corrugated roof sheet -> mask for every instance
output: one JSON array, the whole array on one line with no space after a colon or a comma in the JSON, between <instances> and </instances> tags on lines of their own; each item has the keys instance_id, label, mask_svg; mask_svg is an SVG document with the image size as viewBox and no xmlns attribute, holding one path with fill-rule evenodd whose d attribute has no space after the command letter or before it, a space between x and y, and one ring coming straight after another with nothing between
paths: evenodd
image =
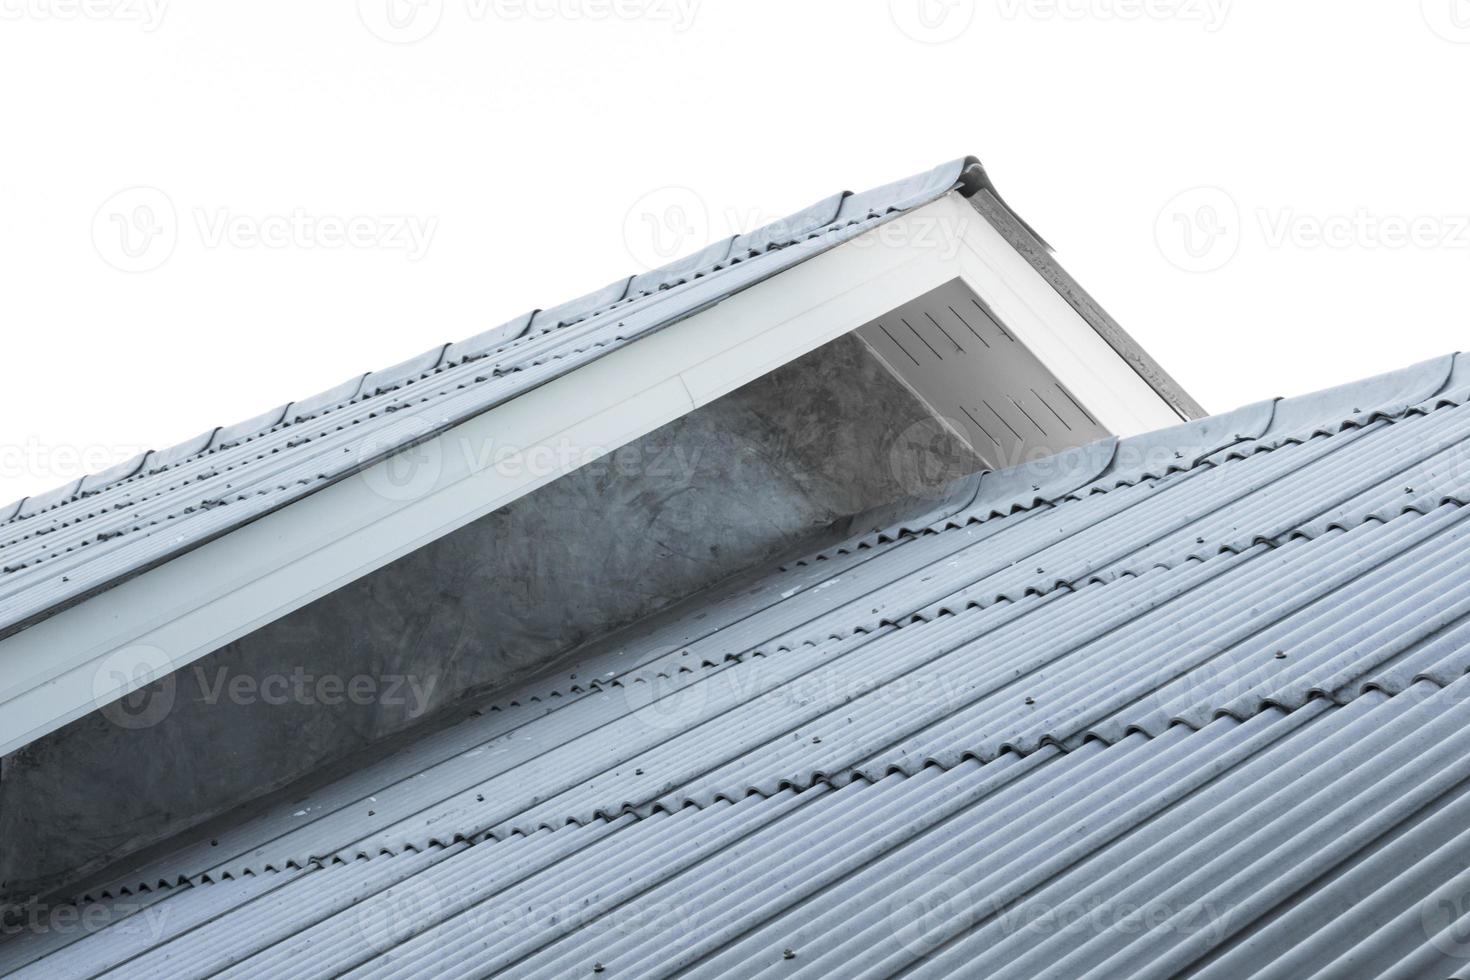
<instances>
[{"instance_id":1,"label":"corrugated roof sheet","mask_svg":"<svg viewBox=\"0 0 1470 980\"><path fill-rule=\"evenodd\" d=\"M892 976L1447 975L1470 958L1470 677L1470 359L1458 355L1306 398L1263 404L1131 440L1108 440L1040 463L969 479L882 530L733 582L581 651L574 660L387 756L122 873L79 899L96 930L32 928L0 946L0 967L28 975L331 975Z\"/></svg>"},{"instance_id":2,"label":"corrugated roof sheet","mask_svg":"<svg viewBox=\"0 0 1470 980\"><path fill-rule=\"evenodd\" d=\"M956 188L971 192L987 183L977 160L967 158L859 195L845 192L754 232L735 236L655 271L625 278L576 300L527 314L460 343L443 344L393 367L349 379L338 386L232 426L213 429L170 449L154 451L55 490L0 507L0 637L371 465L408 444L466 420L710 305Z\"/></svg>"}]
</instances>

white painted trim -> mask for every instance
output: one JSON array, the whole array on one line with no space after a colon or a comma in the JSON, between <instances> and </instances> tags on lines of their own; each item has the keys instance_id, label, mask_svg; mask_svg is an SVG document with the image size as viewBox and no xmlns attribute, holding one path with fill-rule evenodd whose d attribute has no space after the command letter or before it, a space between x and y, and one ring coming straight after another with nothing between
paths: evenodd
<instances>
[{"instance_id":1,"label":"white painted trim","mask_svg":"<svg viewBox=\"0 0 1470 980\"><path fill-rule=\"evenodd\" d=\"M933 204L937 214L961 230L962 247L958 257L961 278L991 307L1003 325L1050 369L1106 429L1119 436L1131 436L1180 423L1179 414L1130 366L1017 250L961 197L952 195Z\"/></svg>"},{"instance_id":2,"label":"white painted trim","mask_svg":"<svg viewBox=\"0 0 1470 980\"><path fill-rule=\"evenodd\" d=\"M952 194L819 255L686 320L640 340L424 442L428 478L411 480L412 493L399 493L391 477L402 461L391 458L0 641L0 755L9 752L506 504L586 462L587 449L613 450L775 369L930 289L961 275L1103 423L1124 434L1177 421L1176 415L975 210ZM570 459L567 464L536 470L492 465L486 448L508 446Z\"/></svg>"}]
</instances>

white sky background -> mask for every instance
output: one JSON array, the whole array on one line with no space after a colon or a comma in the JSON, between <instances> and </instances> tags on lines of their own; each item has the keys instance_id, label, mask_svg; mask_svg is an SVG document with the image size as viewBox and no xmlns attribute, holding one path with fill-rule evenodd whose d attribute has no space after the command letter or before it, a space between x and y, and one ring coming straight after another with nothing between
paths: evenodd
<instances>
[{"instance_id":1,"label":"white sky background","mask_svg":"<svg viewBox=\"0 0 1470 980\"><path fill-rule=\"evenodd\" d=\"M1470 3L1465 0L710 0L386 0L228 4L183 0L0 0L0 364L0 499L39 492L146 448L166 446L603 285L646 264L789 213L843 188L862 190L969 153L981 156L1005 199L1054 246L1063 265L1209 410L1321 388L1470 346L1470 124ZM119 219L140 219L125 253ZM352 218L353 241L333 237Z\"/></svg>"}]
</instances>

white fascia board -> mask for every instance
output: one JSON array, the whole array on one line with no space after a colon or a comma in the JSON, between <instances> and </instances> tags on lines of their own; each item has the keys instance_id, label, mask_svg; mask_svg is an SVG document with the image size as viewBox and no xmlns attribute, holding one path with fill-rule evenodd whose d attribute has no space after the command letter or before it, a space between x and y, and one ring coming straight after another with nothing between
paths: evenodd
<instances>
[{"instance_id":1,"label":"white fascia board","mask_svg":"<svg viewBox=\"0 0 1470 980\"><path fill-rule=\"evenodd\" d=\"M428 439L413 450L419 464L405 484L401 478L404 456L389 458L0 641L0 754L8 753L500 507L606 453L615 450L956 277L962 278L1106 426L1123 435L1171 424L1178 417L962 196L951 193L747 289L714 306Z\"/></svg>"}]
</instances>

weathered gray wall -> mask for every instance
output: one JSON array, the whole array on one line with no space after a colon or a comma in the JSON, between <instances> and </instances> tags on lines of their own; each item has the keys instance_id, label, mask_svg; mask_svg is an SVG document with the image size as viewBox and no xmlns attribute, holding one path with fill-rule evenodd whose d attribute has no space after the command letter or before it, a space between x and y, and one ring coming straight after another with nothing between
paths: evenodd
<instances>
[{"instance_id":1,"label":"weathered gray wall","mask_svg":"<svg viewBox=\"0 0 1470 980\"><path fill-rule=\"evenodd\" d=\"M410 725L469 692L501 685L592 637L640 617L794 545L832 521L967 473L979 465L970 452L931 423L922 407L854 337L845 337L634 443L235 642L125 703L83 718L9 757L0 780L0 878L11 895L43 890L298 778L311 769Z\"/></svg>"}]
</instances>

